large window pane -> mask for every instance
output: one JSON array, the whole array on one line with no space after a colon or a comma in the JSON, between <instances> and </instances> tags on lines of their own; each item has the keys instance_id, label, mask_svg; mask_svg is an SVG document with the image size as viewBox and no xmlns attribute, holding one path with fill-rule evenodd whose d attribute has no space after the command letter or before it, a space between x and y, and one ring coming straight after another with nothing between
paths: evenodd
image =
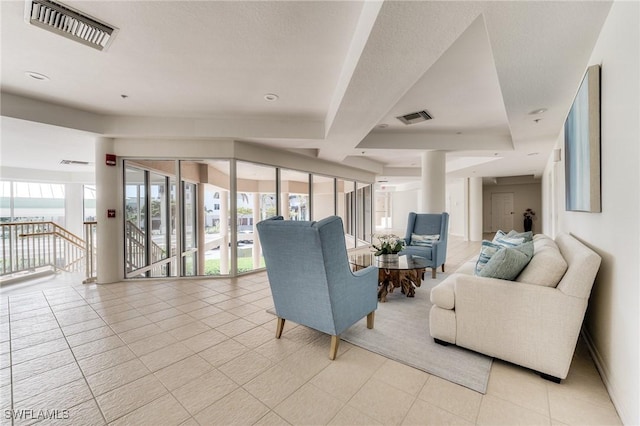
<instances>
[{"instance_id":1,"label":"large window pane","mask_svg":"<svg viewBox=\"0 0 640 426\"><path fill-rule=\"evenodd\" d=\"M356 209L357 237L358 245L368 245L371 241L372 228L371 219L372 194L371 185L359 182L357 183L356 200Z\"/></svg>"},{"instance_id":2,"label":"large window pane","mask_svg":"<svg viewBox=\"0 0 640 426\"><path fill-rule=\"evenodd\" d=\"M201 224L204 229L200 232L203 238L198 251L202 253L202 269L198 271L198 275L216 276L221 275L228 275L230 271L230 261L231 257L230 238L231 227L229 205L230 207L230 165L228 160L203 160L199 166L202 170L206 170L206 179L202 179L204 199L203 212L205 216Z\"/></svg>"},{"instance_id":3,"label":"large window pane","mask_svg":"<svg viewBox=\"0 0 640 426\"><path fill-rule=\"evenodd\" d=\"M344 225L346 244L348 248L356 247L355 230L355 219L354 215L355 205L355 182L338 179L337 182L337 198L338 202L337 209L337 215L341 217Z\"/></svg>"},{"instance_id":4,"label":"large window pane","mask_svg":"<svg viewBox=\"0 0 640 426\"><path fill-rule=\"evenodd\" d=\"M302 221L307 221L310 219L309 204L309 174L301 172L283 169L281 172L280 186L281 192L281 200L282 206L281 211L281 215L286 219Z\"/></svg>"},{"instance_id":5,"label":"large window pane","mask_svg":"<svg viewBox=\"0 0 640 426\"><path fill-rule=\"evenodd\" d=\"M238 272L240 273L262 268L265 266L256 225L259 221L275 215L276 211L276 168L244 162L236 162L237 182L237 212L238 246L237 250Z\"/></svg>"},{"instance_id":6,"label":"large window pane","mask_svg":"<svg viewBox=\"0 0 640 426\"><path fill-rule=\"evenodd\" d=\"M183 250L182 256L183 260L183 276L192 276L197 275L198 262L197 255L197 248L198 244L197 235L197 215L198 199L196 191L196 184L183 181L183 226L182 230Z\"/></svg>"},{"instance_id":7,"label":"large window pane","mask_svg":"<svg viewBox=\"0 0 640 426\"><path fill-rule=\"evenodd\" d=\"M96 221L96 185L84 185L83 191L84 193L83 201L84 215L84 221Z\"/></svg>"},{"instance_id":8,"label":"large window pane","mask_svg":"<svg viewBox=\"0 0 640 426\"><path fill-rule=\"evenodd\" d=\"M146 188L145 177L145 172L137 168L129 167L125 167L125 263L126 271L129 272L148 266L147 259L147 235L145 218L146 214L146 201L145 192Z\"/></svg>"},{"instance_id":9,"label":"large window pane","mask_svg":"<svg viewBox=\"0 0 640 426\"><path fill-rule=\"evenodd\" d=\"M126 270L129 277L164 277L177 275L175 228L176 202L175 173L175 162L170 160L137 160L133 161L125 161L125 258ZM85 207L88 201L96 201L90 197L95 195L95 188L85 187Z\"/></svg>"}]
</instances>

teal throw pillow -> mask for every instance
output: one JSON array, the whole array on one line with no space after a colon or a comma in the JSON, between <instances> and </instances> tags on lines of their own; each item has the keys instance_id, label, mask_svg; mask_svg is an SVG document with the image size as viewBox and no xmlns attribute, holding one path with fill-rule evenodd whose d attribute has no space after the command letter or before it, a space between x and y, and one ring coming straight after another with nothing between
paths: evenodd
<instances>
[{"instance_id":1,"label":"teal throw pillow","mask_svg":"<svg viewBox=\"0 0 640 426\"><path fill-rule=\"evenodd\" d=\"M475 275L479 275L479 273L485 266L495 253L497 253L503 246L487 240L483 240L482 242L480 254L476 263L475 270Z\"/></svg>"},{"instance_id":2,"label":"teal throw pillow","mask_svg":"<svg viewBox=\"0 0 640 426\"><path fill-rule=\"evenodd\" d=\"M439 234L431 235L421 235L412 233L411 238L410 245L413 246L428 246L428 247L432 246L434 242L439 240L440 236Z\"/></svg>"},{"instance_id":3,"label":"teal throw pillow","mask_svg":"<svg viewBox=\"0 0 640 426\"><path fill-rule=\"evenodd\" d=\"M532 242L527 242L515 247L503 247L496 252L489 260L486 265L476 274L480 276L509 280L514 280L527 265L533 256L534 247Z\"/></svg>"}]
</instances>

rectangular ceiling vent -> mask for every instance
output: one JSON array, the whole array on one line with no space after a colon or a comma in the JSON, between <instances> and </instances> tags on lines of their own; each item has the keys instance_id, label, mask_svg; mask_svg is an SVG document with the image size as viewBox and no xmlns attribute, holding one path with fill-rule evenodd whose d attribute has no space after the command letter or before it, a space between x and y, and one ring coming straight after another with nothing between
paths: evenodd
<instances>
[{"instance_id":1,"label":"rectangular ceiling vent","mask_svg":"<svg viewBox=\"0 0 640 426\"><path fill-rule=\"evenodd\" d=\"M106 49L109 46L117 32L116 28L69 7L49 0L26 0L25 11L25 20L29 23L101 51Z\"/></svg>"},{"instance_id":2,"label":"rectangular ceiling vent","mask_svg":"<svg viewBox=\"0 0 640 426\"><path fill-rule=\"evenodd\" d=\"M61 160L60 164L69 165L89 165L90 163L85 161L69 160L63 160L65 159Z\"/></svg>"},{"instance_id":3,"label":"rectangular ceiling vent","mask_svg":"<svg viewBox=\"0 0 640 426\"><path fill-rule=\"evenodd\" d=\"M414 124L432 119L432 116L425 110L407 114L402 116L395 117L407 125Z\"/></svg>"}]
</instances>

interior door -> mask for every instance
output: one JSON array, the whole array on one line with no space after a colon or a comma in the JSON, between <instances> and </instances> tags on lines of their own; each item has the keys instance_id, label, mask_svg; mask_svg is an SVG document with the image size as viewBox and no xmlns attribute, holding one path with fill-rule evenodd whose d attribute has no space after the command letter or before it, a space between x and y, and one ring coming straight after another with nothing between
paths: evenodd
<instances>
[{"instance_id":1,"label":"interior door","mask_svg":"<svg viewBox=\"0 0 640 426\"><path fill-rule=\"evenodd\" d=\"M492 231L502 230L506 232L514 229L514 193L493 193L491 198L492 208Z\"/></svg>"}]
</instances>

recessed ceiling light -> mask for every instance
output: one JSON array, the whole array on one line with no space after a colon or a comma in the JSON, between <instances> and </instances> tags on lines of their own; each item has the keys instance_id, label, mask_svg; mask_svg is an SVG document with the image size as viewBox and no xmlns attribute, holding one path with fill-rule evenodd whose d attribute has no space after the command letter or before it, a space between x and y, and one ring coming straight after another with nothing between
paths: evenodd
<instances>
[{"instance_id":1,"label":"recessed ceiling light","mask_svg":"<svg viewBox=\"0 0 640 426\"><path fill-rule=\"evenodd\" d=\"M279 96L275 94L271 93L269 93L264 95L264 99L271 102L275 101L279 99Z\"/></svg>"},{"instance_id":2,"label":"recessed ceiling light","mask_svg":"<svg viewBox=\"0 0 640 426\"><path fill-rule=\"evenodd\" d=\"M532 115L538 115L543 113L547 111L547 109L545 108L541 108L532 111L527 114Z\"/></svg>"},{"instance_id":3,"label":"recessed ceiling light","mask_svg":"<svg viewBox=\"0 0 640 426\"><path fill-rule=\"evenodd\" d=\"M36 80L43 81L49 81L50 79L48 76L35 72L28 71L24 73L26 74L26 75Z\"/></svg>"},{"instance_id":4,"label":"recessed ceiling light","mask_svg":"<svg viewBox=\"0 0 640 426\"><path fill-rule=\"evenodd\" d=\"M377 127L381 129L387 128L389 125L385 123L381 123L383 124L379 124Z\"/></svg>"},{"instance_id":5,"label":"recessed ceiling light","mask_svg":"<svg viewBox=\"0 0 640 426\"><path fill-rule=\"evenodd\" d=\"M540 154L537 152L531 152L533 153L528 153L527 156L535 156Z\"/></svg>"},{"instance_id":6,"label":"recessed ceiling light","mask_svg":"<svg viewBox=\"0 0 640 426\"><path fill-rule=\"evenodd\" d=\"M461 135L463 133L459 131L460 132L456 132L457 135Z\"/></svg>"},{"instance_id":7,"label":"recessed ceiling light","mask_svg":"<svg viewBox=\"0 0 640 426\"><path fill-rule=\"evenodd\" d=\"M125 94L122 94L120 95L122 99L125 99L129 97L129 96Z\"/></svg>"}]
</instances>

